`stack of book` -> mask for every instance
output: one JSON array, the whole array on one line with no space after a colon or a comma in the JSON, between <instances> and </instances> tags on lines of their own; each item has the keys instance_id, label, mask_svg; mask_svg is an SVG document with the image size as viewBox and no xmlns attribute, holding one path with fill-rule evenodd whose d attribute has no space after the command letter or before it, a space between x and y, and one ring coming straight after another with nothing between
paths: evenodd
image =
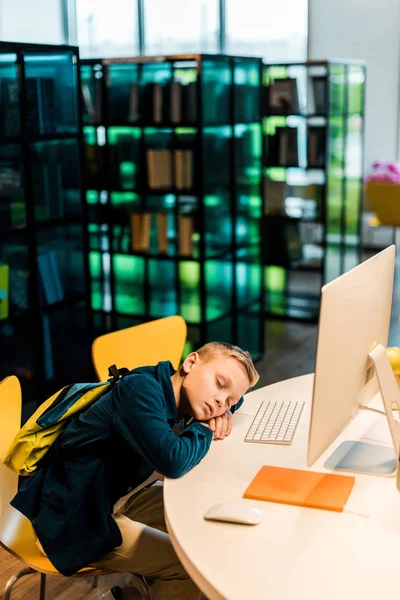
<instances>
[{"instance_id":1,"label":"stack of book","mask_svg":"<svg viewBox=\"0 0 400 600\"><path fill-rule=\"evenodd\" d=\"M150 248L150 244L153 218L155 217L156 221L156 226L157 248L159 254L168 254L169 249L168 228L168 215L164 212L153 213L142 211L133 211L130 216L131 236L131 248L133 252L148 252ZM180 256L191 257L193 254L193 243L194 219L192 215L182 214L178 214L178 253Z\"/></svg>"},{"instance_id":2,"label":"stack of book","mask_svg":"<svg viewBox=\"0 0 400 600\"><path fill-rule=\"evenodd\" d=\"M299 166L298 135L298 127L277 127L274 135L266 137L268 146L267 152L268 160L268 166L280 166L284 167L288 166L295 167Z\"/></svg>"},{"instance_id":3,"label":"stack of book","mask_svg":"<svg viewBox=\"0 0 400 600\"><path fill-rule=\"evenodd\" d=\"M38 254L37 259L39 277L40 291L42 302L47 305L51 305L61 301L64 299L64 293L56 253L53 251Z\"/></svg>"},{"instance_id":4,"label":"stack of book","mask_svg":"<svg viewBox=\"0 0 400 600\"><path fill-rule=\"evenodd\" d=\"M168 149L148 149L146 154L147 164L147 177L148 187L153 190L160 189L167 189L174 186L179 190L188 190L192 188L193 184L193 150L176 148L172 150Z\"/></svg>"},{"instance_id":5,"label":"stack of book","mask_svg":"<svg viewBox=\"0 0 400 600\"><path fill-rule=\"evenodd\" d=\"M308 126L308 166L314 168L323 168L325 164L326 135L326 128L324 127Z\"/></svg>"}]
</instances>

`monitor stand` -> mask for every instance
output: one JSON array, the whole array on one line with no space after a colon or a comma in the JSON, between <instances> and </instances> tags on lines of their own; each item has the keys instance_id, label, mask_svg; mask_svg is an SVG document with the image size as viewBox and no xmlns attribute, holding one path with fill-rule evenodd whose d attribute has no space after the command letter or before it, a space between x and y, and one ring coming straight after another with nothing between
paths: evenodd
<instances>
[{"instance_id":1,"label":"monitor stand","mask_svg":"<svg viewBox=\"0 0 400 600\"><path fill-rule=\"evenodd\" d=\"M387 419L392 440L392 447L358 441L344 441L325 462L323 467L332 470L348 471L358 473L391 476L395 474L399 458L400 442L400 420L394 416L391 402L395 402L400 411L400 392L388 358L385 347L379 344L368 355L371 362L375 368L382 398L384 407L384 414ZM380 412L365 405L364 409Z\"/></svg>"}]
</instances>

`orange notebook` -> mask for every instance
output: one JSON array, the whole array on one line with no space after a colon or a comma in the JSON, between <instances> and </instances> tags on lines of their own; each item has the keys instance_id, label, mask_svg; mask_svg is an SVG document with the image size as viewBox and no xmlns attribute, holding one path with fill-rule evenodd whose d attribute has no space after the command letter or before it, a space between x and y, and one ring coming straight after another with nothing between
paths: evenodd
<instances>
[{"instance_id":1,"label":"orange notebook","mask_svg":"<svg viewBox=\"0 0 400 600\"><path fill-rule=\"evenodd\" d=\"M350 494L355 482L355 478L350 476L331 474L277 467L263 466L252 481L244 494L245 498L323 509L342 512Z\"/></svg>"}]
</instances>

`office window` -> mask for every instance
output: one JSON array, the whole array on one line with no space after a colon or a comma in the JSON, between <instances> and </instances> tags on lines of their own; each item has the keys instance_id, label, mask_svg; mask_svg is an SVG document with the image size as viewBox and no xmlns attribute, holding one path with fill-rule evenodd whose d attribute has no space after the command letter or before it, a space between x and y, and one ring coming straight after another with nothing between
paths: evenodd
<instances>
[{"instance_id":1,"label":"office window","mask_svg":"<svg viewBox=\"0 0 400 600\"><path fill-rule=\"evenodd\" d=\"M41 43L46 44L63 44L68 43L66 36L66 30L64 21L63 4L61 0L0 0L0 40L4 40L18 42Z\"/></svg>"},{"instance_id":2,"label":"office window","mask_svg":"<svg viewBox=\"0 0 400 600\"><path fill-rule=\"evenodd\" d=\"M226 53L233 54L261 56L269 62L305 61L307 57L308 2L308 0L262 0L226 0Z\"/></svg>"},{"instance_id":3,"label":"office window","mask_svg":"<svg viewBox=\"0 0 400 600\"><path fill-rule=\"evenodd\" d=\"M219 0L144 0L145 40L145 54L168 54L201 52L216 53L219 48Z\"/></svg>"},{"instance_id":4,"label":"office window","mask_svg":"<svg viewBox=\"0 0 400 600\"><path fill-rule=\"evenodd\" d=\"M81 57L85 58L96 57L111 57L134 56L138 54L138 25L137 0L76 0L77 34Z\"/></svg>"}]
</instances>

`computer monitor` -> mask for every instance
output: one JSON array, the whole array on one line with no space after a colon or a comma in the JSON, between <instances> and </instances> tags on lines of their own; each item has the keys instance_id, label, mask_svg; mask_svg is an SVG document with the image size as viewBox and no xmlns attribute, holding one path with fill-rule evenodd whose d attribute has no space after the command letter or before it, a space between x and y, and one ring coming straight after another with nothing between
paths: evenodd
<instances>
[{"instance_id":1,"label":"computer monitor","mask_svg":"<svg viewBox=\"0 0 400 600\"><path fill-rule=\"evenodd\" d=\"M393 245L329 283L322 288L311 418L309 436L307 465L311 466L325 451L356 415L361 407L365 408L375 396L380 388L385 390L386 414L393 398L400 395L386 353L391 311L395 258L395 247ZM367 473L390 474L396 468L397 460L393 449L350 441L339 447L325 465L329 468ZM392 410L387 416L395 450L398 458L400 431L400 422L394 423Z\"/></svg>"}]
</instances>

